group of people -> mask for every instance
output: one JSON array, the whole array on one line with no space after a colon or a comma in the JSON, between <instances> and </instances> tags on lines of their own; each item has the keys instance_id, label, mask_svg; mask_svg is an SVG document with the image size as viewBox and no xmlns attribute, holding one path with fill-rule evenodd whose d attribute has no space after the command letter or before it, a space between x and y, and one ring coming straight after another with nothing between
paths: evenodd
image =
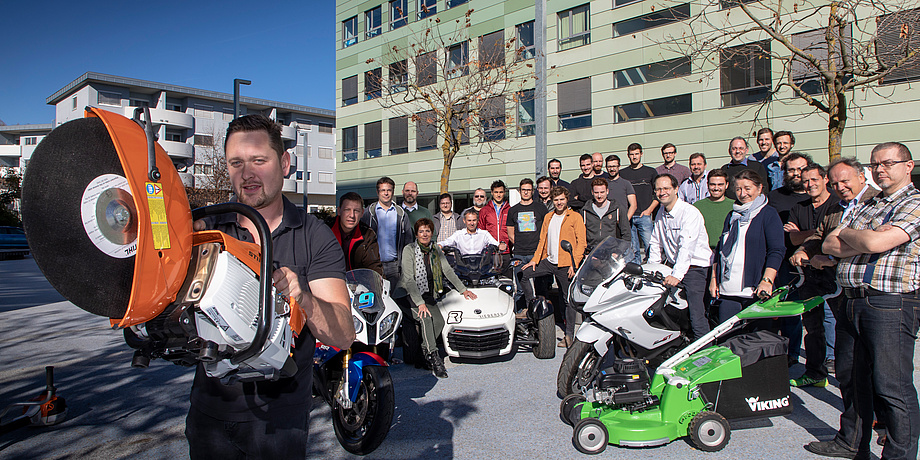
<instances>
[{"instance_id":1,"label":"group of people","mask_svg":"<svg viewBox=\"0 0 920 460\"><path fill-rule=\"evenodd\" d=\"M247 115L230 123L224 149L236 199L258 210L272 231L275 288L305 307L307 324L293 348L298 374L275 382L224 384L197 370L186 427L191 457L235 456L240 451L259 458L306 451L313 338L343 349L355 339L343 272L360 267L375 270L390 282L391 292L422 326L402 328L405 342L420 342L419 362L428 364L439 378L447 375L435 341L443 322L436 304L450 286L473 300L446 260L441 246L452 246L466 254L494 244L506 267L527 282L521 283L526 301L545 294L553 277L562 294L555 309L566 331L560 347L572 344L577 316L565 303L567 287L585 253L609 235L632 242L634 262L654 261L669 266L664 283L686 289L693 336L706 334L710 317L725 319L790 277L793 265L803 267L806 280L800 296L828 295L827 304L804 314L806 373L791 384L825 386L830 363L840 384L844 408L836 438L804 446L818 455L867 459L874 418L887 428L883 458L917 458L920 412L913 380L913 356L920 304L920 194L910 180L914 164L909 148L895 141L874 147L868 169L877 189L871 186L864 165L848 157L823 167L804 154L793 152L793 133L762 130L757 134L758 151L749 156L747 141L740 136L729 141L730 163L708 171L705 154L693 153L687 166L676 163L677 147L666 143L661 149L663 164L654 169L643 164L640 144L627 146L628 167L620 168L619 156L583 155L579 160L581 174L570 183L561 179L562 162L549 161L548 176L519 181L520 203L510 206L504 181L493 182L489 200L484 189L474 191L474 205L457 214L450 194L439 195L435 214L419 204L416 183L403 184L403 204L394 203L395 182L385 176L376 182L377 200L366 207L360 194L349 192L340 197L337 215L324 226L284 198L280 189L291 158L283 149L278 125L262 115ZM231 215L195 222L195 229L216 228L244 241L260 242L248 218ZM781 328L795 351L802 327L792 323ZM404 356L408 362L413 350L406 346ZM843 294L830 297L838 284Z\"/></svg>"}]
</instances>

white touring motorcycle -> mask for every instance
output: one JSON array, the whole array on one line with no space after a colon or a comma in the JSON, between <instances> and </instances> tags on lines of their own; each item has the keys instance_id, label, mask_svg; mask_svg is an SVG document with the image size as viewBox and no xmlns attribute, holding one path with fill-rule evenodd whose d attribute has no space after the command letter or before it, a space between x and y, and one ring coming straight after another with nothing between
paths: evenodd
<instances>
[{"instance_id":1,"label":"white touring motorcycle","mask_svg":"<svg viewBox=\"0 0 920 460\"><path fill-rule=\"evenodd\" d=\"M614 358L637 358L648 360L652 369L688 344L691 333L688 306L683 290L669 288L663 284L665 273L670 273L670 268L660 263L648 263L642 266L626 261L632 254L631 243L608 236L587 256L577 271L568 293L569 304L585 316L575 335L575 342L567 351L557 377L557 390L561 397L580 392L583 387L594 381L604 357Z\"/></svg>"},{"instance_id":2,"label":"white touring motorcycle","mask_svg":"<svg viewBox=\"0 0 920 460\"><path fill-rule=\"evenodd\" d=\"M527 308L525 318L515 318L515 282L511 279L500 276L500 257L493 246L485 249L480 255L462 255L445 247L449 259L453 259L454 270L466 287L477 295L476 300L467 300L457 292L464 289L450 290L438 304L446 324L441 333L444 347L448 356L455 358L469 358L478 359L506 355L517 345L530 346L535 356L541 360L555 357L555 328L552 305L542 297L536 298Z\"/></svg>"}]
</instances>

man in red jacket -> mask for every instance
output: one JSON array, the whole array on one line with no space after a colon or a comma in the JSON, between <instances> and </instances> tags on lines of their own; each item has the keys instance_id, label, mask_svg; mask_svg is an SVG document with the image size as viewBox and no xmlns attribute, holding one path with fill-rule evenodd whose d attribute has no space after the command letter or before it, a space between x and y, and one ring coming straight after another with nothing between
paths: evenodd
<instances>
[{"instance_id":1,"label":"man in red jacket","mask_svg":"<svg viewBox=\"0 0 920 460\"><path fill-rule=\"evenodd\" d=\"M483 207L479 213L479 228L488 231L494 238L500 242L499 251L500 249L502 260L502 272L506 273L510 265L510 246L507 228L505 224L510 207L507 201L505 201L506 189L504 182L500 180L496 180L491 185L491 192L492 200Z\"/></svg>"}]
</instances>

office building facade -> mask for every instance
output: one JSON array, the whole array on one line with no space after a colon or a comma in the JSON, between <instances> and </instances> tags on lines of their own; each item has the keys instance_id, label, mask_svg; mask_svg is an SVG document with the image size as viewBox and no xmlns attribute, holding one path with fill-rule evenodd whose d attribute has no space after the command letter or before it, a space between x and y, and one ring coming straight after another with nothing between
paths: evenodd
<instances>
[{"instance_id":1,"label":"office building facade","mask_svg":"<svg viewBox=\"0 0 920 460\"><path fill-rule=\"evenodd\" d=\"M570 180L578 175L578 156L587 153L617 154L626 166L626 147L634 141L644 146L646 165L661 164L660 147L667 142L678 145L678 161L687 164L690 153L705 152L710 169L727 163L729 139L743 135L756 151L755 132L762 127L795 132L797 150L812 154L819 162L827 164L828 121L785 87L773 92L786 77L782 62L768 57L782 48L762 32L748 33L725 49L734 53L686 56L680 45L681 37L691 41L714 30L714 22L699 21L701 12L714 13L735 27L753 24L736 2L711 3L644 0L347 0L338 2L336 14L337 129L340 139L336 154L339 193L353 190L372 198L376 179L387 174L400 185L407 180L417 181L421 195L437 194L443 165L440 136L433 142L421 118L380 104L379 89L423 74L418 59L390 63L393 47L404 48L417 41L434 22L442 33L469 17L470 25L455 43L433 52L448 65L469 63L486 38L500 32L505 41L516 40L507 50L506 61L525 59L535 75L526 91L505 94L504 131L487 153L481 153L480 139L470 139L454 160L448 190L463 194L501 178L512 187L522 178L545 172L547 159L558 158L563 162L563 179ZM872 145L895 139L920 152L920 90L909 82L920 80L920 65L914 65L868 87L847 92L849 117L842 139L842 154L867 161ZM817 16L797 24L791 35L799 46L823 25ZM853 34L878 32L880 40L898 36L903 30L882 30L881 22L847 29ZM815 77L800 67L793 76L799 84ZM820 84L802 86L820 93Z\"/></svg>"}]
</instances>

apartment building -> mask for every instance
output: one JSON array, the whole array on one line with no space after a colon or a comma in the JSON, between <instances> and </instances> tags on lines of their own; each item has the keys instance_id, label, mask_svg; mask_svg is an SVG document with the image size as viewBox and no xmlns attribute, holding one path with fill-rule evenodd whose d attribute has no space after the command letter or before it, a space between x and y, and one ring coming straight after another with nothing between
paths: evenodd
<instances>
[{"instance_id":1,"label":"apartment building","mask_svg":"<svg viewBox=\"0 0 920 460\"><path fill-rule=\"evenodd\" d=\"M205 183L214 171L214 164L223 158L223 143L227 127L234 115L232 94L91 72L87 72L47 98L45 102L56 107L55 126L82 117L85 106L94 106L131 118L138 107L149 107L160 144L173 161L185 185L189 187ZM282 138L292 160L290 175L285 180L282 191L295 205L309 204L309 209L335 205L336 180L335 163L335 111L243 96L240 100L240 115L262 114L282 124ZM23 149L22 164L27 165L29 155Z\"/></svg>"},{"instance_id":2,"label":"apartment building","mask_svg":"<svg viewBox=\"0 0 920 460\"><path fill-rule=\"evenodd\" d=\"M339 193L353 190L372 198L376 179L387 174L400 184L408 180L417 181L421 195L437 194L442 170L442 137L433 137L423 117L380 104L380 92L411 79L432 78L435 85L475 59L476 53L497 34L515 43L506 49L506 61L525 60L534 74L530 87L505 96L503 116L495 118L505 129L468 141L454 160L448 190L462 195L499 178L514 187L520 179L545 172L547 159L558 158L563 162L563 179L572 180L578 173L578 157L585 153L618 154L626 165L626 146L636 141L645 147L644 163L655 166L661 163L660 146L669 142L678 146L678 161L686 163L691 152L705 152L709 167L718 167L728 161L728 142L734 136L745 136L756 150L754 133L762 127L795 132L797 149L827 163L828 120L777 83L786 80L785 66L769 54L782 53L780 45L762 32L750 32L725 45L724 51L708 55L688 53L697 38L719 30L719 23L741 28L753 24L735 1L579 0L341 0L336 9L337 128L341 139L336 154ZM842 154L867 161L872 145L895 139L920 153L920 89L910 84L920 79L920 65L911 65L870 86L848 92L848 119L842 139ZM430 28L436 33L454 33L451 24L463 25L468 16L470 25L442 50L421 50L445 62L448 73L431 77L419 59L388 63L393 49L411 47ZM886 17L867 17L847 30L847 39L858 40L877 32L880 44L907 33L920 38L916 27L894 27ZM820 16L808 17L804 10L789 13L796 26L790 33L796 45L807 48L822 24ZM814 95L821 92L821 84L802 66L793 68L793 79ZM753 9L776 4L744 2ZM484 154L479 146L486 142L493 146Z\"/></svg>"}]
</instances>

